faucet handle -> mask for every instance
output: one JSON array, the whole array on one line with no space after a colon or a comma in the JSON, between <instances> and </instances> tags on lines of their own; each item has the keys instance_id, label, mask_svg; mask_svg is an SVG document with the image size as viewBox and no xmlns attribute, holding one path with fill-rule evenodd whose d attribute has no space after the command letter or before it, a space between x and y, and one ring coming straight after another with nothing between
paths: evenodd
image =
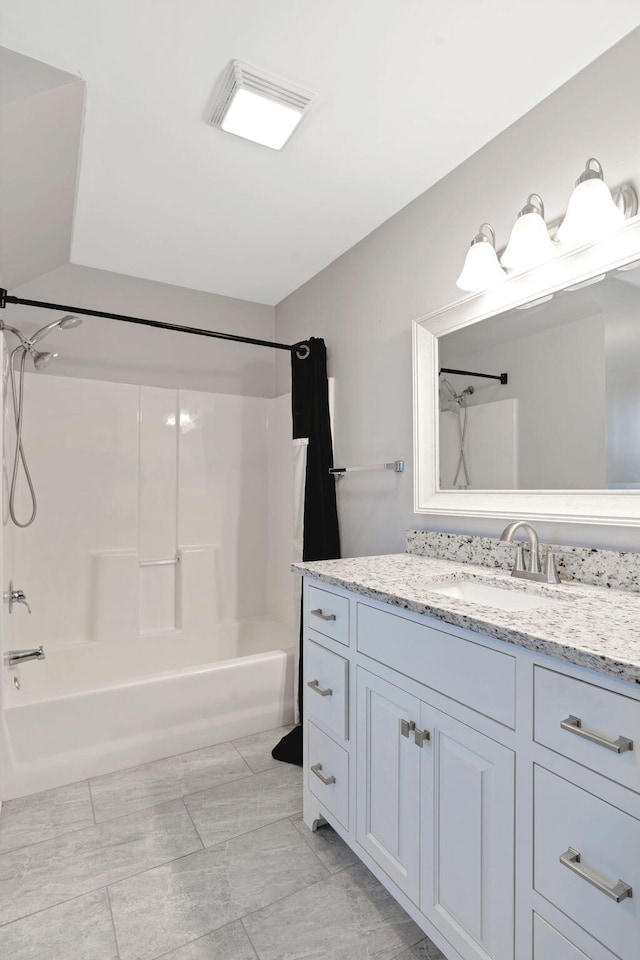
<instances>
[{"instance_id":1,"label":"faucet handle","mask_svg":"<svg viewBox=\"0 0 640 960\"><path fill-rule=\"evenodd\" d=\"M12 580L11 582L10 580L8 592L4 594L4 599L8 601L8 611L11 615L14 604L22 604L26 606L29 614L32 612L24 590L18 588L14 588Z\"/></svg>"},{"instance_id":2,"label":"faucet handle","mask_svg":"<svg viewBox=\"0 0 640 960\"><path fill-rule=\"evenodd\" d=\"M556 561L556 557L561 556L575 556L574 551L557 549L549 547L546 557L546 562L545 571L547 582L552 583L558 583L562 582L557 569Z\"/></svg>"},{"instance_id":3,"label":"faucet handle","mask_svg":"<svg viewBox=\"0 0 640 960\"><path fill-rule=\"evenodd\" d=\"M526 571L526 566L524 556L524 548L525 544L521 541L517 541L498 541L500 546L516 548L516 553L513 566L511 571Z\"/></svg>"},{"instance_id":4,"label":"faucet handle","mask_svg":"<svg viewBox=\"0 0 640 960\"><path fill-rule=\"evenodd\" d=\"M561 550L550 547L547 553L545 571L546 581L549 583L562 583L556 564L556 557L566 555L575 556L574 552L567 550Z\"/></svg>"}]
</instances>

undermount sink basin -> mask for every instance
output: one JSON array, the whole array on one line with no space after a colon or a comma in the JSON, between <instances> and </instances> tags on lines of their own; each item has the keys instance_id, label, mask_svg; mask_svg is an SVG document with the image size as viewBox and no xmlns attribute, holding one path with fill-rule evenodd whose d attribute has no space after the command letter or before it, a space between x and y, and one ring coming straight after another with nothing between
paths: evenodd
<instances>
[{"instance_id":1,"label":"undermount sink basin","mask_svg":"<svg viewBox=\"0 0 640 960\"><path fill-rule=\"evenodd\" d=\"M447 581L433 582L426 585L429 592L437 593L470 603L491 607L507 611L520 611L551 608L558 605L560 601L538 595L528 594L521 590L515 589L508 589L468 580L451 580Z\"/></svg>"}]
</instances>

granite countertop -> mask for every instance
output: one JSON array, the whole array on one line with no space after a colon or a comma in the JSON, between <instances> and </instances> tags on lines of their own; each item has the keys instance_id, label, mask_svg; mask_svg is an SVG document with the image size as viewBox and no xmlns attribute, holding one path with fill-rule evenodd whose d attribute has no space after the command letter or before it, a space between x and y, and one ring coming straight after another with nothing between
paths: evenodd
<instances>
[{"instance_id":1,"label":"granite countertop","mask_svg":"<svg viewBox=\"0 0 640 960\"><path fill-rule=\"evenodd\" d=\"M465 563L405 554L298 563L291 566L293 571L358 594L556 658L629 682L640 684L640 594L585 585L574 582L550 585L511 578L508 572ZM524 611L506 611L427 591L427 583L448 578L471 580L481 583L557 599L558 606Z\"/></svg>"}]
</instances>

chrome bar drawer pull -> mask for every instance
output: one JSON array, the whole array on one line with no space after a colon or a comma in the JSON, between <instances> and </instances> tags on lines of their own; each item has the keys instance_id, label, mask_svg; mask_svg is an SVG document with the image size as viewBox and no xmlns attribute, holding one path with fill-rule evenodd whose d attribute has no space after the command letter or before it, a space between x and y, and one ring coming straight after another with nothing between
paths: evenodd
<instances>
[{"instance_id":1,"label":"chrome bar drawer pull","mask_svg":"<svg viewBox=\"0 0 640 960\"><path fill-rule=\"evenodd\" d=\"M416 725L414 721L408 721L404 719L400 719L400 732L403 737L408 738L411 731L415 730Z\"/></svg>"},{"instance_id":2,"label":"chrome bar drawer pull","mask_svg":"<svg viewBox=\"0 0 640 960\"><path fill-rule=\"evenodd\" d=\"M430 731L426 730L421 730L414 726L413 733L414 737L414 741L417 746L421 748L423 747L424 743L430 741L431 737Z\"/></svg>"},{"instance_id":3,"label":"chrome bar drawer pull","mask_svg":"<svg viewBox=\"0 0 640 960\"><path fill-rule=\"evenodd\" d=\"M321 608L310 611L311 615L319 618L324 621L336 621L336 614L327 614L323 612Z\"/></svg>"},{"instance_id":4,"label":"chrome bar drawer pull","mask_svg":"<svg viewBox=\"0 0 640 960\"><path fill-rule=\"evenodd\" d=\"M315 679L306 683L309 688L318 694L323 697L332 696L332 689L327 687L323 687L319 684L318 680Z\"/></svg>"},{"instance_id":5,"label":"chrome bar drawer pull","mask_svg":"<svg viewBox=\"0 0 640 960\"><path fill-rule=\"evenodd\" d=\"M314 773L321 781L325 785L335 784L337 779L333 775L326 777L321 773L322 769L322 763L318 763L310 767L312 773Z\"/></svg>"},{"instance_id":6,"label":"chrome bar drawer pull","mask_svg":"<svg viewBox=\"0 0 640 960\"><path fill-rule=\"evenodd\" d=\"M633 749L633 741L625 737L621 736L614 740L603 736L587 729L583 728L581 719L575 716L571 715L565 719L561 721L560 725L563 730L571 732L592 742L602 746L614 752L619 753L630 751Z\"/></svg>"},{"instance_id":7,"label":"chrome bar drawer pull","mask_svg":"<svg viewBox=\"0 0 640 960\"><path fill-rule=\"evenodd\" d=\"M569 846L567 851L560 856L560 862L565 866L609 897L617 902L632 897L632 887L628 884L621 880L611 881L604 877L595 870L582 863L580 853Z\"/></svg>"}]
</instances>

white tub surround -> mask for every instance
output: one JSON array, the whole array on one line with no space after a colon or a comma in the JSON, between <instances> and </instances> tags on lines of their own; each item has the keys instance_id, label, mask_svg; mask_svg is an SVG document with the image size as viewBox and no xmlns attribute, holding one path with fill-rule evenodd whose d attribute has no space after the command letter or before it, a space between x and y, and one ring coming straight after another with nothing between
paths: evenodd
<instances>
[{"instance_id":1,"label":"white tub surround","mask_svg":"<svg viewBox=\"0 0 640 960\"><path fill-rule=\"evenodd\" d=\"M637 894L640 888L640 643L637 638L640 596L570 582L554 586L513 580L506 571L405 554L299 564L296 569L304 574L304 821L310 829L327 820L449 960L637 960L640 926ZM428 590L437 580L449 586L463 580L480 590L498 589L496 610ZM557 603L545 609L504 610L513 599Z\"/></svg>"},{"instance_id":2,"label":"white tub surround","mask_svg":"<svg viewBox=\"0 0 640 960\"><path fill-rule=\"evenodd\" d=\"M14 797L214 743L276 727L293 720L296 577L287 571L293 552L291 416L287 397L276 400L30 374L25 377L26 412L23 437L40 505L35 523L23 531L5 525L3 543L4 580L24 589L33 610L2 608L2 652L44 645L46 660L3 668L0 720L0 798ZM25 512L23 481L19 488L19 515ZM13 429L8 421L5 436L10 449Z\"/></svg>"},{"instance_id":3,"label":"white tub surround","mask_svg":"<svg viewBox=\"0 0 640 960\"><path fill-rule=\"evenodd\" d=\"M623 552L596 548L552 544L545 547L558 552L557 566L563 580L640 593L640 553L627 551ZM425 530L409 529L406 535L406 552L413 555L449 560L491 568L509 570L513 561L511 552L503 549L498 538Z\"/></svg>"},{"instance_id":4,"label":"white tub surround","mask_svg":"<svg viewBox=\"0 0 640 960\"><path fill-rule=\"evenodd\" d=\"M611 676L640 684L640 597L634 594L571 583L557 585L535 584L511 578L508 572L444 560L400 554L385 556L311 562L295 565L293 569L323 582L419 614L429 617ZM559 606L525 611L504 611L430 592L427 584L447 578L463 579L556 600ZM513 551L504 551L510 557Z\"/></svg>"}]
</instances>

